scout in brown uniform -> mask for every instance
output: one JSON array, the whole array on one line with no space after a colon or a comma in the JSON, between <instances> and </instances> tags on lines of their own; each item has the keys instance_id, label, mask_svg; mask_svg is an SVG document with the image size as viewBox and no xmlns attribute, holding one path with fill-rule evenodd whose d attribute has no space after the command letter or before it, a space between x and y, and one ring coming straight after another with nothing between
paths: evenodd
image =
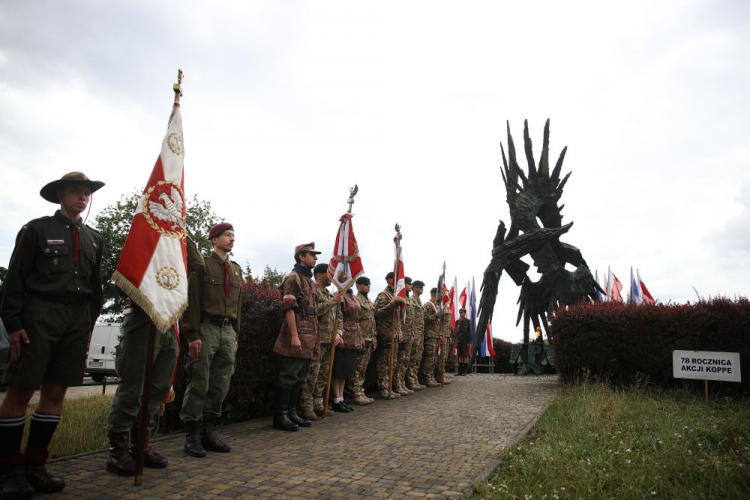
<instances>
[{"instance_id":1,"label":"scout in brown uniform","mask_svg":"<svg viewBox=\"0 0 750 500\"><path fill-rule=\"evenodd\" d=\"M410 354L406 378L406 382L407 388L414 391L419 390L426 389L426 386L420 384L418 378L419 369L422 359L424 348L424 311L420 297L423 292L424 284L421 280L415 280L412 285L412 295L410 299L413 317L413 325L412 350Z\"/></svg>"},{"instance_id":2,"label":"scout in brown uniform","mask_svg":"<svg viewBox=\"0 0 750 500\"><path fill-rule=\"evenodd\" d=\"M427 387L437 387L442 385L436 381L434 376L435 371L438 342L440 335L438 322L439 318L439 310L437 304L437 288L431 289L431 300L424 305L424 321L425 325L424 332L424 357L422 363L422 374L424 382Z\"/></svg>"},{"instance_id":3,"label":"scout in brown uniform","mask_svg":"<svg viewBox=\"0 0 750 500\"><path fill-rule=\"evenodd\" d=\"M404 308L405 316L402 320L402 328L404 340L400 343L397 362L397 368L394 374L394 391L403 396L413 394L413 390L407 388L405 384L405 379L410 359L413 342L414 321L415 315L410 298L412 287L412 279L409 277L404 277L407 301Z\"/></svg>"},{"instance_id":4,"label":"scout in brown uniform","mask_svg":"<svg viewBox=\"0 0 750 500\"><path fill-rule=\"evenodd\" d=\"M319 416L323 416L323 394L328 382L328 376L332 346L338 346L342 343L343 325L343 318L340 305L343 301L343 296L339 293L331 294L327 287L332 283L331 279L327 273L328 264L319 264L314 268L315 290L317 298L317 314L320 338L320 353L318 359L317 375L314 379L311 374L307 379L315 382L312 386L313 410ZM315 359L311 363L311 373L315 368ZM327 416L333 415L330 408Z\"/></svg>"},{"instance_id":5,"label":"scout in brown uniform","mask_svg":"<svg viewBox=\"0 0 750 500\"><path fill-rule=\"evenodd\" d=\"M374 304L375 311L378 342L381 346L382 350L378 359L377 370L377 375L379 392L378 397L385 399L396 399L401 395L394 391L389 393L389 373L391 352L393 348L394 370L398 352L398 344L403 341L403 335L400 324L395 324L395 342L391 347L391 327L393 323L393 314L394 308L399 306L400 302L395 299L393 284L393 272L389 272L386 276L387 288L378 295Z\"/></svg>"},{"instance_id":6,"label":"scout in brown uniform","mask_svg":"<svg viewBox=\"0 0 750 500\"><path fill-rule=\"evenodd\" d=\"M350 287L343 296L342 308L343 314L343 332L341 344L336 348L332 376L331 396L333 400L332 410L347 413L355 410L344 402L344 386L347 379L352 379L356 374L356 363L357 353L365 348L359 325L359 319L361 308L360 303L354 296Z\"/></svg>"},{"instance_id":7,"label":"scout in brown uniform","mask_svg":"<svg viewBox=\"0 0 750 500\"><path fill-rule=\"evenodd\" d=\"M468 364L468 346L471 340L471 327L469 319L466 316L466 309L464 308L459 309L460 316L456 323L454 333L455 331L459 369L458 376L466 375Z\"/></svg>"},{"instance_id":8,"label":"scout in brown uniform","mask_svg":"<svg viewBox=\"0 0 750 500\"><path fill-rule=\"evenodd\" d=\"M217 437L215 427L235 369L238 337L240 331L242 272L240 266L229 259L235 237L232 224L221 223L214 226L208 235L213 245L213 252L204 261L204 267L197 270L194 279L189 280L188 287L189 301L188 312L182 322L183 331L189 342L189 353L190 359L185 368L188 380L180 416L187 426L185 451L189 456L204 457L207 451L229 452L232 448ZM200 309L200 324L195 322L198 317L194 312Z\"/></svg>"},{"instance_id":9,"label":"scout in brown uniform","mask_svg":"<svg viewBox=\"0 0 750 500\"><path fill-rule=\"evenodd\" d=\"M310 360L319 355L320 347L316 308L317 300L312 279L312 270L321 252L315 251L314 242L296 246L294 256L296 263L293 269L283 280L281 285L282 305L285 318L272 351L282 356L281 368L275 384L275 410L273 424L273 428L288 431L297 431L300 426L310 427L311 422L298 416L296 412L301 386L306 381L310 368Z\"/></svg>"},{"instance_id":10,"label":"scout in brown uniform","mask_svg":"<svg viewBox=\"0 0 750 500\"><path fill-rule=\"evenodd\" d=\"M364 384L367 368L370 361L372 352L376 350L377 346L377 335L374 306L368 297L371 285L369 278L362 276L356 280L356 285L358 292L356 297L360 304L359 326L364 343L364 349L358 353L357 360L357 368L355 377L351 383L351 388L353 396L353 403L357 405L365 405L370 404L375 401L365 395Z\"/></svg>"},{"instance_id":11,"label":"scout in brown uniform","mask_svg":"<svg viewBox=\"0 0 750 500\"><path fill-rule=\"evenodd\" d=\"M0 498L30 498L35 491L49 493L63 489L66 483L60 478L51 476L45 469L49 443L59 422L67 386L81 385L89 338L100 312L102 301L100 266L102 257L102 239L99 233L82 223L81 215L88 206L92 193L103 186L103 182L91 181L81 172L72 172L44 186L40 193L45 200L59 205L59 210L52 216L34 220L25 225L19 232L4 283L0 316L8 332L10 361L2 378L8 386L6 397L0 405ZM25 453L20 452L28 404L37 387L40 387L40 400L32 414L28 441Z\"/></svg>"}]
</instances>

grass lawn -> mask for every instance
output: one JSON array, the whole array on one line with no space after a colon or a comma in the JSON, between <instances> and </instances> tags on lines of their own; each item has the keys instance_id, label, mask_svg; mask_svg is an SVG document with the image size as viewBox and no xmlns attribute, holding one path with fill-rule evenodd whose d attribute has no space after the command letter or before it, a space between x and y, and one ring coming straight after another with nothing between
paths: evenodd
<instances>
[{"instance_id":1,"label":"grass lawn","mask_svg":"<svg viewBox=\"0 0 750 500\"><path fill-rule=\"evenodd\" d=\"M736 398L717 398L705 402L702 395L683 390L664 390L639 386L627 389L612 389L602 384L583 384L569 389L550 405L533 430L520 442L502 453L500 466L491 479L478 487L474 498L521 499L605 498L750 499L750 401Z\"/></svg>"},{"instance_id":2,"label":"grass lawn","mask_svg":"<svg viewBox=\"0 0 750 500\"><path fill-rule=\"evenodd\" d=\"M73 455L85 452L105 449L109 447L106 430L108 413L112 403L113 395L98 395L85 398L68 400L65 401L62 417L50 445L50 458L55 458ZM26 425L23 445L24 449L28 434L29 426ZM29 419L35 407L30 407L27 414Z\"/></svg>"}]
</instances>

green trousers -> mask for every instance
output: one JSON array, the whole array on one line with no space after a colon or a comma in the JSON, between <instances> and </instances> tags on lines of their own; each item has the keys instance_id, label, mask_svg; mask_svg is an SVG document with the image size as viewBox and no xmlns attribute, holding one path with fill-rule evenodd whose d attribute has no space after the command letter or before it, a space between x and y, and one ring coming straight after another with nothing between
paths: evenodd
<instances>
[{"instance_id":1,"label":"green trousers","mask_svg":"<svg viewBox=\"0 0 750 500\"><path fill-rule=\"evenodd\" d=\"M148 316L140 309L135 309L132 313L125 315L120 331L121 339L116 354L115 365L120 381L109 414L107 432L128 432L138 427L147 357L148 338L151 322ZM170 388L175 365L179 354L179 346L174 330L171 329L164 333L156 332L154 351L152 362L152 374L148 404L149 424L149 432L155 427L154 417Z\"/></svg>"},{"instance_id":2,"label":"green trousers","mask_svg":"<svg viewBox=\"0 0 750 500\"><path fill-rule=\"evenodd\" d=\"M181 420L185 422L201 420L205 412L220 416L223 401L228 391L231 377L235 370L237 334L231 325L221 327L212 325L208 323L201 323L201 350L197 359L188 361L185 369L188 380L180 416Z\"/></svg>"}]
</instances>

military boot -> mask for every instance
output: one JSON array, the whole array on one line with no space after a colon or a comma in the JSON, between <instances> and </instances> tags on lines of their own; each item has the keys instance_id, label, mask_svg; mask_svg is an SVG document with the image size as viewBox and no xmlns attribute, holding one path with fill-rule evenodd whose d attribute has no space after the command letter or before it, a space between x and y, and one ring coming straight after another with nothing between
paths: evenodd
<instances>
[{"instance_id":1,"label":"military boot","mask_svg":"<svg viewBox=\"0 0 750 500\"><path fill-rule=\"evenodd\" d=\"M184 452L190 456L201 458L206 456L206 451L201 441L201 421L186 421L186 439L184 447Z\"/></svg>"},{"instance_id":2,"label":"military boot","mask_svg":"<svg viewBox=\"0 0 750 500\"><path fill-rule=\"evenodd\" d=\"M436 381L433 377L428 377L426 380L426 384L428 388L440 387L441 385L440 383Z\"/></svg>"},{"instance_id":3,"label":"military boot","mask_svg":"<svg viewBox=\"0 0 750 500\"><path fill-rule=\"evenodd\" d=\"M204 449L208 451L227 453L231 451L231 446L223 442L216 434L216 425L217 415L210 413L204 413L201 428L201 443Z\"/></svg>"},{"instance_id":4,"label":"military boot","mask_svg":"<svg viewBox=\"0 0 750 500\"><path fill-rule=\"evenodd\" d=\"M148 468L165 468L168 466L168 462L167 458L159 454L150 447L148 433L146 436L144 454L144 466ZM136 427L131 430L131 439L128 448L128 453L133 460L136 460L136 455L139 429Z\"/></svg>"},{"instance_id":5,"label":"military boot","mask_svg":"<svg viewBox=\"0 0 750 500\"><path fill-rule=\"evenodd\" d=\"M310 420L302 418L296 413L300 390L300 384L297 384L291 389L290 394L289 406L287 411L287 415L289 419L300 427L311 427L312 423Z\"/></svg>"},{"instance_id":6,"label":"military boot","mask_svg":"<svg viewBox=\"0 0 750 500\"><path fill-rule=\"evenodd\" d=\"M298 425L291 421L287 414L290 394L290 389L277 386L275 389L275 409L273 421L273 428L286 431L298 431Z\"/></svg>"},{"instance_id":7,"label":"military boot","mask_svg":"<svg viewBox=\"0 0 750 500\"><path fill-rule=\"evenodd\" d=\"M129 436L127 432L109 432L108 435L110 445L109 452L106 464L106 470L121 476L135 476L135 462L128 452L128 448Z\"/></svg>"},{"instance_id":8,"label":"military boot","mask_svg":"<svg viewBox=\"0 0 750 500\"><path fill-rule=\"evenodd\" d=\"M366 405L371 404L371 400L365 396L364 392L356 392L352 401L354 405Z\"/></svg>"},{"instance_id":9,"label":"military boot","mask_svg":"<svg viewBox=\"0 0 750 500\"><path fill-rule=\"evenodd\" d=\"M9 468L4 468L0 473L0 498L19 499L27 499L32 498L35 494L35 490L25 477L24 466L16 466Z\"/></svg>"}]
</instances>

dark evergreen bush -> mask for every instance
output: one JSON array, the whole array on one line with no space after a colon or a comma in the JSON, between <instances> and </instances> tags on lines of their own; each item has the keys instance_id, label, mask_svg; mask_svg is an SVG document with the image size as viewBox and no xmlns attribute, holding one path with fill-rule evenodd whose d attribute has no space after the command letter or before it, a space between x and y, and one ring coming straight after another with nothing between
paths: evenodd
<instances>
[{"instance_id":1,"label":"dark evergreen bush","mask_svg":"<svg viewBox=\"0 0 750 500\"><path fill-rule=\"evenodd\" d=\"M596 303L583 302L566 309L558 310L550 332L558 370L565 382L576 382L587 372L600 379L618 383L632 383L637 377L645 375L650 382L671 386L681 380L672 378L672 351L677 350L739 352L742 366L742 384L722 383L722 388L750 393L750 303L746 298L732 299L718 297L691 304L678 304L634 305L610 302Z\"/></svg>"}]
</instances>

